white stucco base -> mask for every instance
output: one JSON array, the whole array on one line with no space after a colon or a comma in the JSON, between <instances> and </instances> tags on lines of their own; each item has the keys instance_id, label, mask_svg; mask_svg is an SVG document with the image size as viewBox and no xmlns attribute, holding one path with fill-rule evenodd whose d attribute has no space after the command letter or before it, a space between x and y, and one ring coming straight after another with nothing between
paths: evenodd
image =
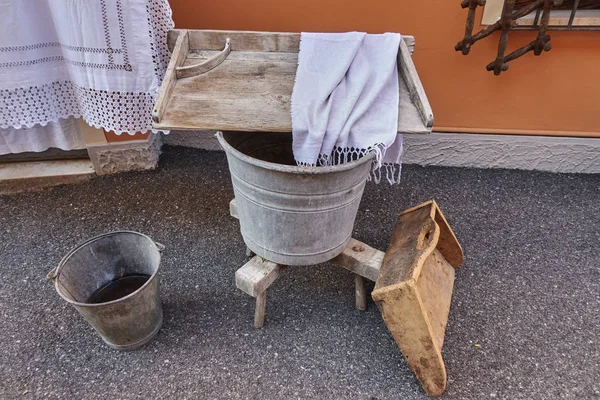
<instances>
[{"instance_id":1,"label":"white stucco base","mask_svg":"<svg viewBox=\"0 0 600 400\"><path fill-rule=\"evenodd\" d=\"M532 170L566 173L600 173L600 139L509 135L440 133L433 133L428 135L420 134L404 135L404 147L403 164L482 168L498 168ZM164 137L165 144L199 148L210 150L221 150L212 131L174 131Z\"/></svg>"},{"instance_id":2,"label":"white stucco base","mask_svg":"<svg viewBox=\"0 0 600 400\"><path fill-rule=\"evenodd\" d=\"M168 134L163 136L163 143L168 145L189 147L215 151L218 150L222 150L215 136L216 131L172 131Z\"/></svg>"},{"instance_id":3,"label":"white stucco base","mask_svg":"<svg viewBox=\"0 0 600 400\"><path fill-rule=\"evenodd\" d=\"M117 142L102 144L88 145L88 153L96 174L99 175L104 175L137 170L153 169L157 166L160 153L161 141L161 135L157 134L149 134L146 140L136 140L124 142Z\"/></svg>"},{"instance_id":4,"label":"white stucco base","mask_svg":"<svg viewBox=\"0 0 600 400\"><path fill-rule=\"evenodd\" d=\"M466 167L481 168L499 168L533 170L567 173L600 173L600 139L533 136L476 134L433 133L429 135L405 135L405 152L403 158L403 163L410 164Z\"/></svg>"}]
</instances>

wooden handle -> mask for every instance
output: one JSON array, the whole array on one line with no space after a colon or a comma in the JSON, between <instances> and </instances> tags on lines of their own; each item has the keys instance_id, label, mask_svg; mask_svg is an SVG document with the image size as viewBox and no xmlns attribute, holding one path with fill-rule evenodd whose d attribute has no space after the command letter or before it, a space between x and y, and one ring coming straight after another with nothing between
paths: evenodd
<instances>
[{"instance_id":1,"label":"wooden handle","mask_svg":"<svg viewBox=\"0 0 600 400\"><path fill-rule=\"evenodd\" d=\"M213 69L219 65L227 58L231 51L231 42L230 38L227 38L224 48L221 52L213 57L202 63L190 66L184 67L176 67L176 73L177 79L195 76L200 75L209 71Z\"/></svg>"},{"instance_id":2,"label":"wooden handle","mask_svg":"<svg viewBox=\"0 0 600 400\"><path fill-rule=\"evenodd\" d=\"M433 220L423 226L417 238L416 245L416 250L422 250L430 246L434 238L436 226Z\"/></svg>"}]
</instances>

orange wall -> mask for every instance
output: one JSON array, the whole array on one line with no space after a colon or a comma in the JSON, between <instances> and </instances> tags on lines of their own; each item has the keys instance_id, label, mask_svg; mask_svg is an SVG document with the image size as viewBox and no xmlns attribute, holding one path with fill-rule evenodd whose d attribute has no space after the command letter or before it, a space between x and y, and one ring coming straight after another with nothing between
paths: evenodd
<instances>
[{"instance_id":1,"label":"orange wall","mask_svg":"<svg viewBox=\"0 0 600 400\"><path fill-rule=\"evenodd\" d=\"M189 0L170 0L176 28L281 31L341 31L358 30L376 33L391 31L412 35L417 39L414 60L434 112L436 131L478 132L485 133L517 133L572 136L600 136L600 31L551 31L553 49L537 58L530 53L510 63L509 70L496 77L484 67L495 58L499 36L498 32L474 45L469 56L454 51L454 45L463 37L466 13L460 6L460 0L224 0L209 1ZM510 32L509 51L534 39L536 33L532 31ZM480 8L476 21L482 19ZM481 27L476 25L474 33Z\"/></svg>"},{"instance_id":2,"label":"orange wall","mask_svg":"<svg viewBox=\"0 0 600 400\"><path fill-rule=\"evenodd\" d=\"M137 132L133 135L125 133L117 135L114 131L105 131L104 132L107 142L111 143L116 142L120 142L136 140L143 140L147 138L148 132Z\"/></svg>"}]
</instances>

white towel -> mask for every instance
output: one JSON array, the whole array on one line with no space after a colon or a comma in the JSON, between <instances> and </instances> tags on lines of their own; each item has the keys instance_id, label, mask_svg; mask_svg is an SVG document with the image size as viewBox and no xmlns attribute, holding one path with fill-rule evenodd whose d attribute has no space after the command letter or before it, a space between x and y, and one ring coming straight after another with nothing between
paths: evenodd
<instances>
[{"instance_id":1,"label":"white towel","mask_svg":"<svg viewBox=\"0 0 600 400\"><path fill-rule=\"evenodd\" d=\"M385 165L390 184L399 182L402 147L402 136L397 134L399 96L397 58L401 35L392 33L373 35L360 32L343 33L302 33L301 38L297 73L291 101L294 160L300 165L334 165L354 160L372 151L377 153L371 178L380 182L380 168Z\"/></svg>"}]
</instances>

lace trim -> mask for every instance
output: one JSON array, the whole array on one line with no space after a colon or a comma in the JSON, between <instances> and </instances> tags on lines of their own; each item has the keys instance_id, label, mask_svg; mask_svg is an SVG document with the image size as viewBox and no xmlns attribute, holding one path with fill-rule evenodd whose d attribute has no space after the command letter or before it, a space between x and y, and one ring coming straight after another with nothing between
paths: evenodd
<instances>
[{"instance_id":1,"label":"lace trim","mask_svg":"<svg viewBox=\"0 0 600 400\"><path fill-rule=\"evenodd\" d=\"M170 58L170 53L167 47L167 32L174 27L170 6L166 0L148 0L146 6L151 50L153 55L154 71L158 84L148 92L125 92L98 90L79 86L69 81L58 81L38 86L0 90L0 128L30 128L36 125L46 126L48 122L73 116L85 119L88 124L120 134L126 132L130 134L152 130L152 108Z\"/></svg>"},{"instance_id":2,"label":"lace trim","mask_svg":"<svg viewBox=\"0 0 600 400\"><path fill-rule=\"evenodd\" d=\"M172 18L172 10L166 0L149 0L146 5L148 15L149 27L149 33L151 40L150 45L152 49L155 73L161 83L170 60L171 54L167 45L167 35L169 30L173 29L174 25Z\"/></svg>"},{"instance_id":3,"label":"lace trim","mask_svg":"<svg viewBox=\"0 0 600 400\"><path fill-rule=\"evenodd\" d=\"M46 125L48 122L71 116L82 117L91 125L108 130L112 130L119 134L125 132L132 134L139 132L145 132L151 129L151 112L154 101L154 94L142 92L111 92L80 87L69 81L62 81L40 86L7 90L0 90L0 113L2 120L0 127L5 129L11 126L17 128L30 128L37 124Z\"/></svg>"}]
</instances>

